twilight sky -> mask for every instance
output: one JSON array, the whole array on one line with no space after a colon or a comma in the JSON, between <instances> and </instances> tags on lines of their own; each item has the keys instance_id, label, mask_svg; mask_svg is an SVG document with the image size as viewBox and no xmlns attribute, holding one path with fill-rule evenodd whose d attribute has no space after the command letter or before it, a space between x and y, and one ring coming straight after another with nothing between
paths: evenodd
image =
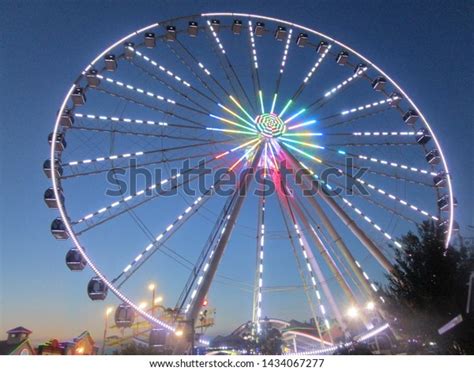
<instances>
[{"instance_id":1,"label":"twilight sky","mask_svg":"<svg viewBox=\"0 0 474 371\"><path fill-rule=\"evenodd\" d=\"M247 12L278 17L314 28L348 44L379 65L409 93L431 123L445 150L453 179L455 194L459 203L455 216L465 235L473 235L466 227L474 224L473 213L474 166L472 113L473 99L473 3L466 1L309 1L237 1L231 6L229 1L4 1L0 1L0 75L1 150L0 197L0 334L19 324L33 330L33 339L70 338L87 329L99 340L103 323L102 313L107 303L117 303L110 295L106 303L91 303L85 294L85 285L91 273L71 274L64 265L65 248L51 237L49 226L55 213L45 207L42 194L49 184L41 169L42 163L49 153L47 137L53 126L55 114L67 89L80 70L103 48L131 31L159 20L207 11L226 11ZM241 278L236 264L228 265L227 276ZM149 295L144 285L136 294L145 298ZM226 297L227 288L223 287L215 295ZM216 331L227 332L233 324L228 327L221 325ZM218 318L223 322L229 319L223 311ZM164 297L172 295L164 291Z\"/></svg>"}]
</instances>

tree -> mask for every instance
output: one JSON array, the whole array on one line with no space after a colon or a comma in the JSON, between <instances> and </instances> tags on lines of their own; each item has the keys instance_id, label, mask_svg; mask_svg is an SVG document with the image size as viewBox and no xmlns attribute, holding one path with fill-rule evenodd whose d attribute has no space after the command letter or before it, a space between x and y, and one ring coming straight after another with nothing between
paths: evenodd
<instances>
[{"instance_id":1,"label":"tree","mask_svg":"<svg viewBox=\"0 0 474 371\"><path fill-rule=\"evenodd\" d=\"M270 328L269 330L264 332L264 335L260 339L260 348L261 354L268 355L282 355L282 349L283 343L280 331L275 328Z\"/></svg>"},{"instance_id":2,"label":"tree","mask_svg":"<svg viewBox=\"0 0 474 371\"><path fill-rule=\"evenodd\" d=\"M461 246L457 248L451 247L446 250L444 246L444 231L432 222L425 222L418 228L418 235L411 232L402 237L402 249L395 249L395 263L393 275L387 275L388 283L384 290L386 301L385 309L392 317L394 327L398 329L400 335L412 343L423 344L438 344L441 353L461 353L474 354L474 319L465 315L465 310L467 294L467 284L470 274L474 269L474 254ZM464 321L459 325L445 334L440 336L437 331L440 327L459 314L463 315Z\"/></svg>"}]
</instances>

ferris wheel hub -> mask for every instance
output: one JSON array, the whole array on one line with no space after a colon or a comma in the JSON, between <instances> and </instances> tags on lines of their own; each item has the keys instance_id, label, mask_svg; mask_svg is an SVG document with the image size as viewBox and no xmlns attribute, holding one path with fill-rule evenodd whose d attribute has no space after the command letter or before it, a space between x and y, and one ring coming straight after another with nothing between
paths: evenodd
<instances>
[{"instance_id":1,"label":"ferris wheel hub","mask_svg":"<svg viewBox=\"0 0 474 371\"><path fill-rule=\"evenodd\" d=\"M273 113L264 113L257 116L255 120L257 129L264 137L271 138L279 137L285 133L287 129L286 125L283 121L277 114Z\"/></svg>"}]
</instances>

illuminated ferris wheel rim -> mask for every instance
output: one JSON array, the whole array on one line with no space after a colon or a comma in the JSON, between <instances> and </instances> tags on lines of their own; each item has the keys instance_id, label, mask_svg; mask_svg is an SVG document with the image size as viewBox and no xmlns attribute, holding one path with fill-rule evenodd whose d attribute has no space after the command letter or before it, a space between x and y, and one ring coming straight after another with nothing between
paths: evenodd
<instances>
[{"instance_id":1,"label":"illuminated ferris wheel rim","mask_svg":"<svg viewBox=\"0 0 474 371\"><path fill-rule=\"evenodd\" d=\"M240 13L221 13L204 13L200 15L180 17L175 19L187 19L195 17L246 17L252 19L266 20L297 28L321 37L338 45L354 54L386 78L404 97L417 112L432 138L439 153L446 176L449 200L449 220L447 229L446 246L448 246L452 235L454 207L454 202L451 179L444 153L434 132L425 117L412 100L402 88L380 68L362 55L343 43L330 37L325 34L301 25L276 18L252 14ZM75 246L95 273L120 300L129 305L144 318L169 330L176 331L175 327L154 317L142 309L120 292L100 271L81 246L81 244L73 230L59 192L59 180L53 166L51 168L51 176L53 189L60 215L65 225L67 231ZM160 26L160 23L155 23L129 34L111 45L103 51L83 70L81 74L70 88L65 97L59 111L54 127L53 134L54 139L59 131L61 114L67 106L68 100L80 81L89 70L103 57L113 49L131 38ZM55 163L56 143L53 139L51 146L50 158L53 165ZM161 23L168 23L172 20L168 20Z\"/></svg>"}]
</instances>

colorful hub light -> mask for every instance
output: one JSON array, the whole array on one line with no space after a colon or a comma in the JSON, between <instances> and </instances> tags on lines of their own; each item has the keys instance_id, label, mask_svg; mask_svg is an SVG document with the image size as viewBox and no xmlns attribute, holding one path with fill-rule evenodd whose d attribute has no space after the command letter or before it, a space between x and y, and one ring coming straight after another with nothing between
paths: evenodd
<instances>
[{"instance_id":1,"label":"colorful hub light","mask_svg":"<svg viewBox=\"0 0 474 371\"><path fill-rule=\"evenodd\" d=\"M257 116L255 120L257 129L264 137L271 138L279 137L285 133L287 129L286 125L283 121L277 114L273 113L264 113Z\"/></svg>"}]
</instances>

